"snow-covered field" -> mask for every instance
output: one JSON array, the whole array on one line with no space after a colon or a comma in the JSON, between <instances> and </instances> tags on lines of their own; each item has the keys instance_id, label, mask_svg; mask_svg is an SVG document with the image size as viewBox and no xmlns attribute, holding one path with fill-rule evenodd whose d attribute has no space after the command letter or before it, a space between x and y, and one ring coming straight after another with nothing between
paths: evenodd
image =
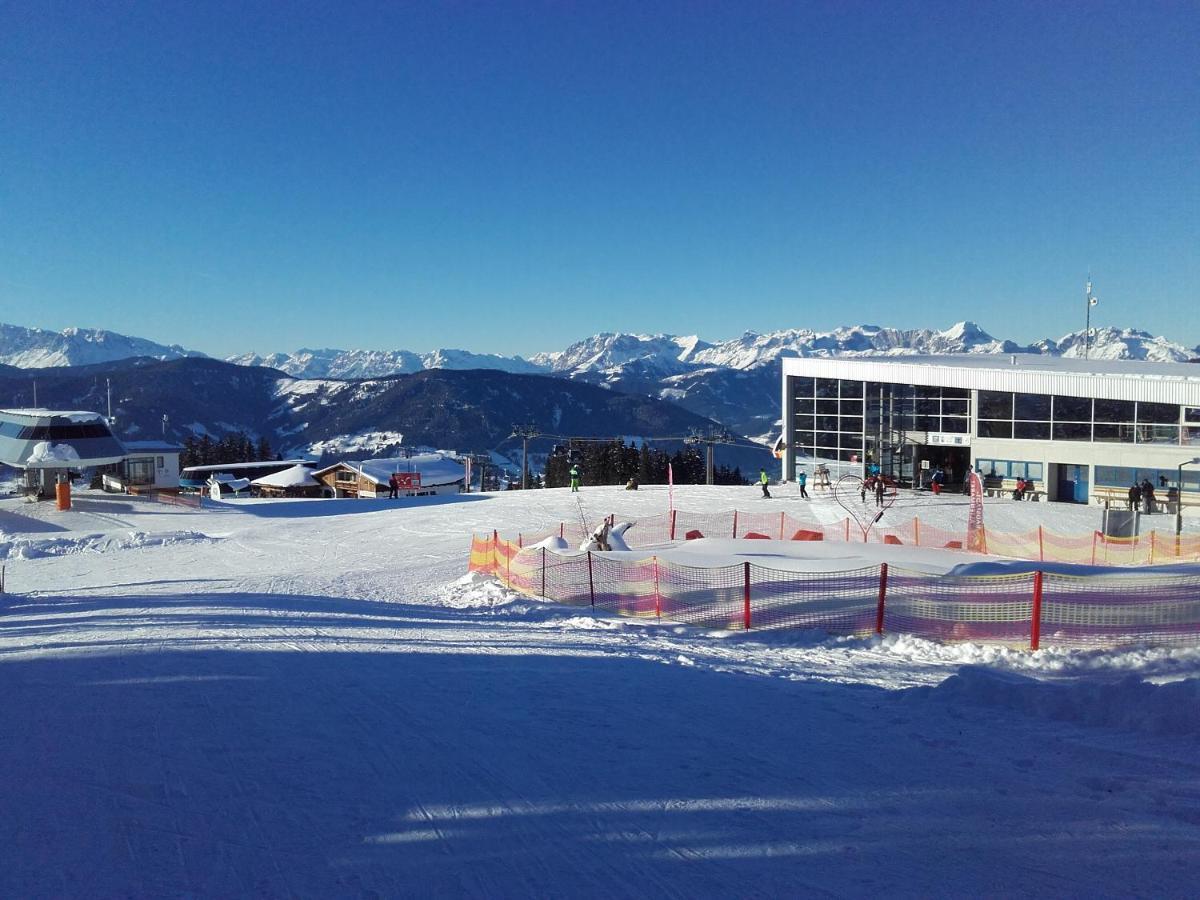
<instances>
[{"instance_id":1,"label":"snow-covered field","mask_svg":"<svg viewBox=\"0 0 1200 900\"><path fill-rule=\"evenodd\" d=\"M1019 651L971 645L939 646L907 638L835 639L816 634L733 634L597 616L519 598L486 579L464 577L470 533L538 528L580 515L574 496L559 490L396 501L237 501L199 512L87 492L70 511L0 499L0 552L9 591L0 608L0 896L662 896L928 895L1193 896L1200 857L1200 651L1138 648L1116 652ZM1088 532L1097 525L1097 509L997 501L986 508L989 527L1017 531L1042 523L1061 532ZM580 496L586 517L655 515L666 509L666 489L587 489ZM675 504L698 512L767 505L795 512L797 499L755 500L757 489L676 487ZM894 513L949 527L965 522L964 498L905 497ZM842 518L839 508L819 498L809 508L823 522Z\"/></svg>"}]
</instances>

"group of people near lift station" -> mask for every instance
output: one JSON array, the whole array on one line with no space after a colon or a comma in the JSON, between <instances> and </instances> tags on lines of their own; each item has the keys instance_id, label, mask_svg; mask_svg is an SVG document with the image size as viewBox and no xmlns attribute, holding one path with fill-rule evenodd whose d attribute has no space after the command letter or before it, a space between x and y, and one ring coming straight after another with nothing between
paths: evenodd
<instances>
[{"instance_id":1,"label":"group of people near lift station","mask_svg":"<svg viewBox=\"0 0 1200 900\"><path fill-rule=\"evenodd\" d=\"M1129 489L1128 494L1129 509L1132 511L1140 508L1143 513L1152 514L1157 511L1157 500L1153 483L1149 479L1145 479L1140 483L1134 482ZM1168 501L1172 503L1175 499L1175 488L1168 488ZM1160 486L1166 486L1166 479L1160 476Z\"/></svg>"}]
</instances>

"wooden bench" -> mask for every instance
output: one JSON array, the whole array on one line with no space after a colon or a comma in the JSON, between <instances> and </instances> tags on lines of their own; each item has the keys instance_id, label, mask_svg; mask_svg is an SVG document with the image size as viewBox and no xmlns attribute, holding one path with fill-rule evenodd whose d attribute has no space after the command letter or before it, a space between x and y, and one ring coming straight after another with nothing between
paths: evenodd
<instances>
[{"instance_id":1,"label":"wooden bench","mask_svg":"<svg viewBox=\"0 0 1200 900\"><path fill-rule=\"evenodd\" d=\"M990 497L1011 497L1016 487L1017 480L1013 478L983 477L984 495ZM1045 497L1045 491L1038 482L1032 481L1024 492L1024 499L1036 502Z\"/></svg>"}]
</instances>

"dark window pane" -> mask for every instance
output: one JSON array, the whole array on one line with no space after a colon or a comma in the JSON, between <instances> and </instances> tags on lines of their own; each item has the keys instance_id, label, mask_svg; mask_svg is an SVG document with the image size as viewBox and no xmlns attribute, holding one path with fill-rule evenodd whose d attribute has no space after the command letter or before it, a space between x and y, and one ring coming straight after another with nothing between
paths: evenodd
<instances>
[{"instance_id":1,"label":"dark window pane","mask_svg":"<svg viewBox=\"0 0 1200 900\"><path fill-rule=\"evenodd\" d=\"M1031 422L1018 420L1014 424L1014 437L1018 439L1029 439L1046 440L1050 439L1050 423L1046 422Z\"/></svg>"},{"instance_id":2,"label":"dark window pane","mask_svg":"<svg viewBox=\"0 0 1200 900\"><path fill-rule=\"evenodd\" d=\"M942 415L948 415L965 416L969 415L969 401L964 399L944 399L942 402Z\"/></svg>"},{"instance_id":3,"label":"dark window pane","mask_svg":"<svg viewBox=\"0 0 1200 900\"><path fill-rule=\"evenodd\" d=\"M1091 437L1091 423L1060 422L1056 421L1053 428L1053 439L1067 441L1089 441ZM1057 409L1057 397L1056 399L1056 411Z\"/></svg>"},{"instance_id":4,"label":"dark window pane","mask_svg":"<svg viewBox=\"0 0 1200 900\"><path fill-rule=\"evenodd\" d=\"M943 398L957 398L968 399L970 395L969 389L943 387L942 390L942 394Z\"/></svg>"},{"instance_id":5,"label":"dark window pane","mask_svg":"<svg viewBox=\"0 0 1200 900\"><path fill-rule=\"evenodd\" d=\"M1172 404L1143 402L1139 401L1137 405L1137 422L1151 424L1178 424L1180 410L1179 406Z\"/></svg>"},{"instance_id":6,"label":"dark window pane","mask_svg":"<svg viewBox=\"0 0 1200 900\"><path fill-rule=\"evenodd\" d=\"M1184 421L1188 423L1200 424L1200 407L1190 407L1184 409Z\"/></svg>"},{"instance_id":7,"label":"dark window pane","mask_svg":"<svg viewBox=\"0 0 1200 900\"><path fill-rule=\"evenodd\" d=\"M793 400L793 410L794 414L807 414L811 415L814 411L814 400L810 397L806 398L798 398Z\"/></svg>"},{"instance_id":8,"label":"dark window pane","mask_svg":"<svg viewBox=\"0 0 1200 900\"><path fill-rule=\"evenodd\" d=\"M826 431L838 431L838 420L836 416L816 416L816 426L817 430Z\"/></svg>"},{"instance_id":9,"label":"dark window pane","mask_svg":"<svg viewBox=\"0 0 1200 900\"><path fill-rule=\"evenodd\" d=\"M839 412L839 401L834 399L818 399L816 402L816 411L818 414L835 415Z\"/></svg>"},{"instance_id":10,"label":"dark window pane","mask_svg":"<svg viewBox=\"0 0 1200 900\"><path fill-rule=\"evenodd\" d=\"M819 431L816 435L816 441L819 446L824 447L836 447L838 442L838 437L836 432Z\"/></svg>"},{"instance_id":11,"label":"dark window pane","mask_svg":"<svg viewBox=\"0 0 1200 900\"><path fill-rule=\"evenodd\" d=\"M843 462L854 462L861 461L861 451L856 448L843 448L839 453L839 459Z\"/></svg>"},{"instance_id":12,"label":"dark window pane","mask_svg":"<svg viewBox=\"0 0 1200 900\"><path fill-rule=\"evenodd\" d=\"M940 399L941 393L941 388L936 386L917 385L915 395L919 398L925 398Z\"/></svg>"},{"instance_id":13,"label":"dark window pane","mask_svg":"<svg viewBox=\"0 0 1200 900\"><path fill-rule=\"evenodd\" d=\"M940 412L940 400L935 398L933 399L918 399L916 403L916 413L919 415L930 415L937 416Z\"/></svg>"},{"instance_id":14,"label":"dark window pane","mask_svg":"<svg viewBox=\"0 0 1200 900\"><path fill-rule=\"evenodd\" d=\"M810 430L795 431L795 438L797 442L806 447L810 447L814 445L814 432Z\"/></svg>"},{"instance_id":15,"label":"dark window pane","mask_svg":"<svg viewBox=\"0 0 1200 900\"><path fill-rule=\"evenodd\" d=\"M967 433L969 429L969 419L965 418L956 418L943 416L941 420L941 431L948 433Z\"/></svg>"},{"instance_id":16,"label":"dark window pane","mask_svg":"<svg viewBox=\"0 0 1200 900\"><path fill-rule=\"evenodd\" d=\"M861 433L863 430L863 419L860 417L853 417L843 416L840 420L839 430L843 432Z\"/></svg>"},{"instance_id":17,"label":"dark window pane","mask_svg":"<svg viewBox=\"0 0 1200 900\"><path fill-rule=\"evenodd\" d=\"M839 409L842 415L852 415L861 416L863 413L863 404L861 400L852 399L848 400L844 399L840 401Z\"/></svg>"},{"instance_id":18,"label":"dark window pane","mask_svg":"<svg viewBox=\"0 0 1200 900\"><path fill-rule=\"evenodd\" d=\"M1093 428L1093 441L1133 443L1135 426L1128 424L1114 424L1097 421Z\"/></svg>"},{"instance_id":19,"label":"dark window pane","mask_svg":"<svg viewBox=\"0 0 1200 900\"><path fill-rule=\"evenodd\" d=\"M937 431L939 427L939 417L935 415L931 416L919 415L914 418L914 425L916 430L933 431Z\"/></svg>"},{"instance_id":20,"label":"dark window pane","mask_svg":"<svg viewBox=\"0 0 1200 900\"><path fill-rule=\"evenodd\" d=\"M792 391L795 396L813 396L815 379L811 377L792 377Z\"/></svg>"},{"instance_id":21,"label":"dark window pane","mask_svg":"<svg viewBox=\"0 0 1200 900\"><path fill-rule=\"evenodd\" d=\"M850 397L855 398L861 398L863 395L863 382L859 381L843 380L841 383L841 396L844 398Z\"/></svg>"},{"instance_id":22,"label":"dark window pane","mask_svg":"<svg viewBox=\"0 0 1200 900\"><path fill-rule=\"evenodd\" d=\"M1090 423L1092 418L1091 398L1061 396L1055 395L1054 400L1053 417L1056 422L1085 422Z\"/></svg>"},{"instance_id":23,"label":"dark window pane","mask_svg":"<svg viewBox=\"0 0 1200 900\"><path fill-rule=\"evenodd\" d=\"M837 379L819 378L816 381L816 397L834 398L838 398L838 383Z\"/></svg>"},{"instance_id":24,"label":"dark window pane","mask_svg":"<svg viewBox=\"0 0 1200 900\"><path fill-rule=\"evenodd\" d=\"M978 420L978 437L1005 438L1012 438L1012 425L1011 421L998 421Z\"/></svg>"},{"instance_id":25,"label":"dark window pane","mask_svg":"<svg viewBox=\"0 0 1200 900\"><path fill-rule=\"evenodd\" d=\"M1018 419L1048 421L1051 417L1051 399L1049 395L1017 393L1015 397L1014 417Z\"/></svg>"},{"instance_id":26,"label":"dark window pane","mask_svg":"<svg viewBox=\"0 0 1200 900\"><path fill-rule=\"evenodd\" d=\"M1096 399L1094 410L1095 422L1122 423L1134 422L1134 405L1132 401L1101 399Z\"/></svg>"},{"instance_id":27,"label":"dark window pane","mask_svg":"<svg viewBox=\"0 0 1200 900\"><path fill-rule=\"evenodd\" d=\"M1006 392L979 391L979 419L1011 419L1013 408L1013 394Z\"/></svg>"}]
</instances>

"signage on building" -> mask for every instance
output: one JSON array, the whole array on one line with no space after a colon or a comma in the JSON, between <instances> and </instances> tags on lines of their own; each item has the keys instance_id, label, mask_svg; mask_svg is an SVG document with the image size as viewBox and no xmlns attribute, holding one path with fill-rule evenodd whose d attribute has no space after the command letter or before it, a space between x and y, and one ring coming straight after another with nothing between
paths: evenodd
<instances>
[{"instance_id":1,"label":"signage on building","mask_svg":"<svg viewBox=\"0 0 1200 900\"><path fill-rule=\"evenodd\" d=\"M421 477L419 472L400 472L393 475L396 481L398 488L405 490L419 488L421 487Z\"/></svg>"},{"instance_id":2,"label":"signage on building","mask_svg":"<svg viewBox=\"0 0 1200 900\"><path fill-rule=\"evenodd\" d=\"M953 446L970 446L970 435L958 433L943 433L929 432L927 440L928 445Z\"/></svg>"}]
</instances>

